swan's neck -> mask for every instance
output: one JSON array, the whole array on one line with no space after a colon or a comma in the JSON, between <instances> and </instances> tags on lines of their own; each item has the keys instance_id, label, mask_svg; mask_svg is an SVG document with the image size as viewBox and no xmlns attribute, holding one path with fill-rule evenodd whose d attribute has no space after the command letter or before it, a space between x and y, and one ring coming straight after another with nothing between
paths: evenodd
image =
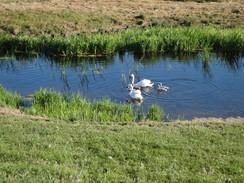
<instances>
[{"instance_id":1,"label":"swan's neck","mask_svg":"<svg viewBox=\"0 0 244 183\"><path fill-rule=\"evenodd\" d=\"M134 75L132 75L132 87L134 85ZM133 89L134 88L132 88L132 89Z\"/></svg>"}]
</instances>

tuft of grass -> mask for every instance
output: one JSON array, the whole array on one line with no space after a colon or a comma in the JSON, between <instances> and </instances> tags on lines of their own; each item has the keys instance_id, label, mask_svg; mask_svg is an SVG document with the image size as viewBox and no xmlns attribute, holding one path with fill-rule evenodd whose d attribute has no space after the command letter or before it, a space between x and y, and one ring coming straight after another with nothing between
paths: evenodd
<instances>
[{"instance_id":1,"label":"tuft of grass","mask_svg":"<svg viewBox=\"0 0 244 183\"><path fill-rule=\"evenodd\" d=\"M157 121L163 121L164 115L162 108L157 104L153 104L153 105L149 107L148 112L148 120Z\"/></svg>"},{"instance_id":2,"label":"tuft of grass","mask_svg":"<svg viewBox=\"0 0 244 183\"><path fill-rule=\"evenodd\" d=\"M203 123L162 123L153 127L150 125L139 125L97 124L85 123L81 124L73 123L33 120L29 118L22 118L10 116L0 116L0 174L2 182L170 182L174 183L183 182L243 182L243 165L244 123L217 123L213 122Z\"/></svg>"},{"instance_id":3,"label":"tuft of grass","mask_svg":"<svg viewBox=\"0 0 244 183\"><path fill-rule=\"evenodd\" d=\"M1 85L0 86L0 104L10 106L14 108L19 108L23 101L23 99L20 95L15 92L10 91L6 89Z\"/></svg>"}]
</instances>

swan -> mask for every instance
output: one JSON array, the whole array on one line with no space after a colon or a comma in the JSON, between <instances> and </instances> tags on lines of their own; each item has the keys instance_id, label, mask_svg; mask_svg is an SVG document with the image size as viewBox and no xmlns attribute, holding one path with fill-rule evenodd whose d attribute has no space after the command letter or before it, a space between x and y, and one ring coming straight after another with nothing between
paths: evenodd
<instances>
[{"instance_id":1,"label":"swan","mask_svg":"<svg viewBox=\"0 0 244 183\"><path fill-rule=\"evenodd\" d=\"M141 91L139 90L135 90L133 89L133 85L131 84L129 84L129 90L130 90L129 94L132 99L139 100L143 100L143 98L141 94Z\"/></svg>"},{"instance_id":2,"label":"swan","mask_svg":"<svg viewBox=\"0 0 244 183\"><path fill-rule=\"evenodd\" d=\"M144 79L135 84L134 83L134 77L135 79L134 74L131 74L130 76L132 79L132 84L133 86L142 87L153 87L154 83L153 83L149 80L148 79Z\"/></svg>"},{"instance_id":3,"label":"swan","mask_svg":"<svg viewBox=\"0 0 244 183\"><path fill-rule=\"evenodd\" d=\"M161 83L159 84L158 85L158 90L162 91L166 91L170 88L169 87L161 85L163 84Z\"/></svg>"}]
</instances>

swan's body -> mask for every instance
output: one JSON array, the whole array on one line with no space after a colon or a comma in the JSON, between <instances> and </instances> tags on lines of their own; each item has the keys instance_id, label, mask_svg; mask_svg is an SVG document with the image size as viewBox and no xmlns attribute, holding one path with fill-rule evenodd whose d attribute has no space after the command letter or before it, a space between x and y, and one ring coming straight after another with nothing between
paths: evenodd
<instances>
[{"instance_id":1,"label":"swan's body","mask_svg":"<svg viewBox=\"0 0 244 183\"><path fill-rule=\"evenodd\" d=\"M132 77L132 84L133 86L142 87L153 87L154 83L153 83L149 80L148 79L144 79L135 84L134 83L134 77L135 79L134 74L129 75Z\"/></svg>"},{"instance_id":2,"label":"swan's body","mask_svg":"<svg viewBox=\"0 0 244 183\"><path fill-rule=\"evenodd\" d=\"M129 84L129 88L130 92L129 94L132 99L138 100L142 100L143 98L141 94L141 91L139 90L135 90L133 89L133 85L131 84Z\"/></svg>"},{"instance_id":3,"label":"swan's body","mask_svg":"<svg viewBox=\"0 0 244 183\"><path fill-rule=\"evenodd\" d=\"M166 91L170 88L169 87L161 85L163 84L161 83L159 84L158 85L158 90L162 91Z\"/></svg>"}]
</instances>

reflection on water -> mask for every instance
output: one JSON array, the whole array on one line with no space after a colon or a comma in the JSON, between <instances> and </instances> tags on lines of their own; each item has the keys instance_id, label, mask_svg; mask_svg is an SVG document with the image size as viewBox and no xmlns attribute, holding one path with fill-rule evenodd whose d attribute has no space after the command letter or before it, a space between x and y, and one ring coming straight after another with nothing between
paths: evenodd
<instances>
[{"instance_id":1,"label":"reflection on water","mask_svg":"<svg viewBox=\"0 0 244 183\"><path fill-rule=\"evenodd\" d=\"M231 116L235 117L237 116L244 117L244 75L243 71L244 59L242 55L225 55L217 53L211 53L205 57L202 52L196 53L150 54L144 55L125 52L127 53L119 53L115 55L97 58L81 58L51 57L43 55L20 55L0 57L0 84L7 88L18 92L24 96L28 96L41 88L50 88L65 92L79 92L91 100L108 97L115 101L124 102L132 102L128 96L129 92L127 86L131 81L129 76L132 72L135 76L135 82L145 78L149 79L155 83L154 88L145 88L141 89L144 99L142 103L136 102L136 106L139 105L146 109L154 103L158 103L170 117L175 118L179 116L184 116L187 120L196 117L207 117L209 116L226 118ZM171 88L165 92L159 92L156 86L160 83Z\"/></svg>"}]
</instances>

